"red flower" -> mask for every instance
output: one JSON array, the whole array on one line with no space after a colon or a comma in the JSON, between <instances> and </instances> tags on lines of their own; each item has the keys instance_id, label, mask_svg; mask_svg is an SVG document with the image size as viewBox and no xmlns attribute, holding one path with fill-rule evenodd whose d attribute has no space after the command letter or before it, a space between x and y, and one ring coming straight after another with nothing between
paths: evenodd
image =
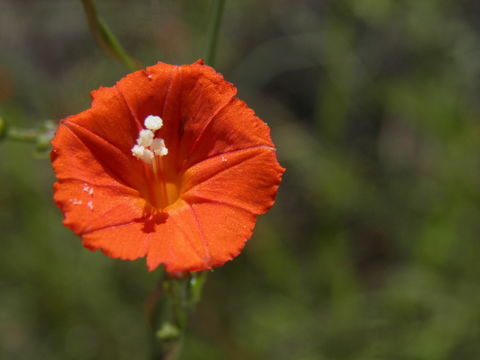
<instances>
[{"instance_id":1,"label":"red flower","mask_svg":"<svg viewBox=\"0 0 480 360\"><path fill-rule=\"evenodd\" d=\"M53 141L52 162L57 181L54 186L54 199L65 215L64 224L82 237L83 245L92 250L100 249L110 257L132 260L146 255L150 271L163 262L168 272L195 271L216 267L237 256L252 233L257 216L271 209L284 169L278 164L274 146L270 138L269 129L244 102L236 98L236 88L211 68L200 61L191 65L175 66L162 63L128 75L110 88L100 88L92 93L92 105L90 109L62 120Z\"/></svg>"}]
</instances>

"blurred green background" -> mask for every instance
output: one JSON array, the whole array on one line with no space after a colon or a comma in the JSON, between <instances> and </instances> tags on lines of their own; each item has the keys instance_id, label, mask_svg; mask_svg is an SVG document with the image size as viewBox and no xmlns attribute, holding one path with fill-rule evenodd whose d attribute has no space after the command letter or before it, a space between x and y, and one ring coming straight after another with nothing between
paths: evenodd
<instances>
[{"instance_id":1,"label":"blurred green background","mask_svg":"<svg viewBox=\"0 0 480 360\"><path fill-rule=\"evenodd\" d=\"M271 127L281 163L287 170L273 211L259 218L255 234L240 257L209 274L204 296L193 317L181 359L289 359L300 360L345 359L480 359L480 157L480 2L473 0L227 0L220 38L217 69L238 86L240 95ZM145 299L160 274L147 272L143 259L133 262L120 261L83 249L78 238L61 225L61 214L52 201L53 176L48 159L37 159L30 144L5 142L0 145L0 359L148 359L148 331L144 311ZM89 107L89 90L110 85L129 71L104 54L89 33L79 0L0 0L0 114L17 126L34 127L47 119L57 120ZM210 1L139 0L135 1L97 0L99 12L132 55L148 65L158 61L189 64L205 54Z\"/></svg>"}]
</instances>

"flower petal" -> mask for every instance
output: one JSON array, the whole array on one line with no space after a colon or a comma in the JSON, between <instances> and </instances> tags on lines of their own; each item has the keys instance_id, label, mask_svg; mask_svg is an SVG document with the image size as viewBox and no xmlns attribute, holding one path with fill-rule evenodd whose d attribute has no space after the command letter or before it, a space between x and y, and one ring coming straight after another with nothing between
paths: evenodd
<instances>
[{"instance_id":1,"label":"flower petal","mask_svg":"<svg viewBox=\"0 0 480 360\"><path fill-rule=\"evenodd\" d=\"M203 254L203 244L198 235L195 225L189 224L185 216L190 217L189 208L185 203L170 214L159 214L158 218L151 221L147 219L137 222L131 222L110 227L83 236L84 245L92 250L99 249L113 258L133 259L147 254L147 264L150 270L153 270L161 264L164 264L168 272L192 271L211 268L210 263L205 261Z\"/></svg>"},{"instance_id":2,"label":"flower petal","mask_svg":"<svg viewBox=\"0 0 480 360\"><path fill-rule=\"evenodd\" d=\"M134 143L140 129L140 125L136 123L129 108L118 90L114 87L103 87L91 92L92 100L92 104L91 108L79 114L67 118L62 121L66 124L74 124L82 127L108 142L128 156L133 143Z\"/></svg>"},{"instance_id":3,"label":"flower petal","mask_svg":"<svg viewBox=\"0 0 480 360\"><path fill-rule=\"evenodd\" d=\"M100 250L107 255L114 258L118 258L128 260L134 260L140 257L144 257L147 253L149 240L153 234L144 232L144 223L140 222L127 222L129 223L108 227L82 236L83 246L93 251Z\"/></svg>"},{"instance_id":4,"label":"flower petal","mask_svg":"<svg viewBox=\"0 0 480 360\"><path fill-rule=\"evenodd\" d=\"M162 63L158 63L157 65L149 67L145 70L140 70L132 73L126 76L116 83L115 88L120 94L129 110L131 117L140 128L143 128L145 118L150 115L164 117L164 108L168 96L170 99L171 87L175 80L175 76L176 72L179 67Z\"/></svg>"},{"instance_id":5,"label":"flower petal","mask_svg":"<svg viewBox=\"0 0 480 360\"><path fill-rule=\"evenodd\" d=\"M143 121L148 115L158 115L164 120L164 127L158 131L159 137L166 139L170 157L178 159L190 153L190 148L196 141L198 136L208 125L217 114L230 103L236 94L236 88L231 84L225 81L222 76L210 67L198 62L192 65L174 66L162 63L149 67L144 71L137 71L127 76L115 85L124 98L137 122Z\"/></svg>"},{"instance_id":6,"label":"flower petal","mask_svg":"<svg viewBox=\"0 0 480 360\"><path fill-rule=\"evenodd\" d=\"M123 153L114 146L98 137L94 133L90 133L86 130L76 125L69 125L61 123L56 132L52 145L51 159L55 174L58 179L75 179L102 185L129 185L137 181L131 176L132 171L127 172L123 171L128 165L128 161Z\"/></svg>"},{"instance_id":7,"label":"flower petal","mask_svg":"<svg viewBox=\"0 0 480 360\"><path fill-rule=\"evenodd\" d=\"M147 265L151 271L163 264L168 272L195 271L210 269L221 265L238 255L251 235L255 224L256 216L244 210L221 204L206 201L189 204L184 203L171 213L163 220L156 223L147 231L145 227L145 222L131 222L97 230L83 236L83 245L92 250L99 250L112 257L132 260L147 255Z\"/></svg>"},{"instance_id":8,"label":"flower petal","mask_svg":"<svg viewBox=\"0 0 480 360\"><path fill-rule=\"evenodd\" d=\"M259 145L214 156L196 164L184 173L184 182L182 188L182 197L185 201L190 202L201 199L229 205L240 208L255 214L261 214L269 210L273 204L276 193L284 170L278 163L276 159L276 153L274 149L265 145Z\"/></svg>"},{"instance_id":9,"label":"flower petal","mask_svg":"<svg viewBox=\"0 0 480 360\"><path fill-rule=\"evenodd\" d=\"M168 272L195 271L210 269L221 265L239 254L245 243L251 236L256 218L254 214L239 208L207 201L199 201L189 204L183 203L173 211L169 213L169 218L162 228L158 228L159 234L150 240L150 245L147 257L147 264L150 270L155 269L159 264L163 264Z\"/></svg>"},{"instance_id":10,"label":"flower petal","mask_svg":"<svg viewBox=\"0 0 480 360\"><path fill-rule=\"evenodd\" d=\"M180 95L181 102L179 103L180 107L182 122L181 135L182 133L182 156L189 157L192 153L198 140L214 119L223 111L230 106L238 90L230 83L224 80L223 76L210 67L201 63L196 63L191 65L182 66L181 71L181 81L182 91ZM210 138L210 143L212 143L213 138Z\"/></svg>"},{"instance_id":11,"label":"flower petal","mask_svg":"<svg viewBox=\"0 0 480 360\"><path fill-rule=\"evenodd\" d=\"M191 204L192 208L207 240L211 259L210 267L218 267L237 256L241 251L251 236L256 222L256 216L253 214L240 208L209 201L202 202L198 201Z\"/></svg>"},{"instance_id":12,"label":"flower petal","mask_svg":"<svg viewBox=\"0 0 480 360\"><path fill-rule=\"evenodd\" d=\"M145 202L139 196L137 192L127 187L120 185L105 185L92 183L84 180L67 179L59 181L54 185L54 200L60 207L65 215L64 224L73 230L76 234L81 235L94 232L103 229L134 221L140 221L144 216Z\"/></svg>"},{"instance_id":13,"label":"flower petal","mask_svg":"<svg viewBox=\"0 0 480 360\"><path fill-rule=\"evenodd\" d=\"M263 145L273 147L268 126L260 119L255 114L242 100L235 98L216 114L204 129L198 133L189 150L187 166L191 166L206 158L225 153L250 147ZM185 127L192 126L188 122Z\"/></svg>"}]
</instances>

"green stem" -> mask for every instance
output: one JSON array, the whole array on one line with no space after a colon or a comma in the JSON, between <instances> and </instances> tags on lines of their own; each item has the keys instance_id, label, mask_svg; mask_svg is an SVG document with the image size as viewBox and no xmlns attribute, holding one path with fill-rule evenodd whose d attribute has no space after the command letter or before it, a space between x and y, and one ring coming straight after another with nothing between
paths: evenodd
<instances>
[{"instance_id":1,"label":"green stem","mask_svg":"<svg viewBox=\"0 0 480 360\"><path fill-rule=\"evenodd\" d=\"M19 128L11 126L0 116L0 140L10 140L22 142L26 142L35 144L37 155L43 155L50 149L50 142L54 135L57 125L56 123L50 120L43 121L38 128Z\"/></svg>"},{"instance_id":2,"label":"green stem","mask_svg":"<svg viewBox=\"0 0 480 360\"><path fill-rule=\"evenodd\" d=\"M18 141L34 143L36 143L38 138L39 134L38 130L32 129L23 129L11 127L10 126L7 130L6 134L6 138L11 140Z\"/></svg>"},{"instance_id":3,"label":"green stem","mask_svg":"<svg viewBox=\"0 0 480 360\"><path fill-rule=\"evenodd\" d=\"M131 70L137 70L141 67L140 63L128 55L128 54L117 38L102 19L98 15L94 4L92 0L81 0L84 8L90 30L98 43L104 50L109 55L121 62Z\"/></svg>"},{"instance_id":4,"label":"green stem","mask_svg":"<svg viewBox=\"0 0 480 360\"><path fill-rule=\"evenodd\" d=\"M194 309L201 296L202 289L206 279L206 272L200 273L189 273L180 278L171 278L165 273L160 280L158 285L151 295L149 301L149 305L147 309L149 321L152 328L152 360L171 360L176 359L180 351L187 327L189 316Z\"/></svg>"},{"instance_id":5,"label":"green stem","mask_svg":"<svg viewBox=\"0 0 480 360\"><path fill-rule=\"evenodd\" d=\"M220 28L221 22L222 17L225 4L225 0L214 0L213 4L212 9L209 26L207 52L205 58L206 63L214 67L216 54L217 47L218 33Z\"/></svg>"}]
</instances>

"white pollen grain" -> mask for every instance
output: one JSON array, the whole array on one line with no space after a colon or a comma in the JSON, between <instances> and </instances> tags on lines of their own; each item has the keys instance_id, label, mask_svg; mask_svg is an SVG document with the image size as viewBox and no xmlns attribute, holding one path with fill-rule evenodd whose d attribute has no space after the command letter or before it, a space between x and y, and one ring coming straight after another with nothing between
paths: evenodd
<instances>
[{"instance_id":1,"label":"white pollen grain","mask_svg":"<svg viewBox=\"0 0 480 360\"><path fill-rule=\"evenodd\" d=\"M87 184L84 184L83 189L83 191L88 193L89 195L93 195L94 191L94 189Z\"/></svg>"}]
</instances>

